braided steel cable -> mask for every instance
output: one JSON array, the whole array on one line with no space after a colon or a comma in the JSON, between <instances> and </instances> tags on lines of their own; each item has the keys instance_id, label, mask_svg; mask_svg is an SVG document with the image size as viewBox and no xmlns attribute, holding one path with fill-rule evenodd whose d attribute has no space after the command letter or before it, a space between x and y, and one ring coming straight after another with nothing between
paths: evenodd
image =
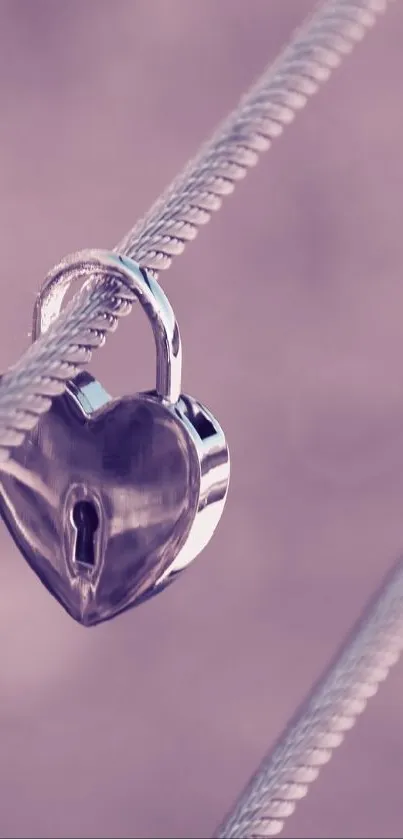
<instances>
[{"instance_id":1,"label":"braided steel cable","mask_svg":"<svg viewBox=\"0 0 403 839\"><path fill-rule=\"evenodd\" d=\"M314 15L296 33L291 42L275 62L269 66L257 82L241 100L238 107L223 123L181 174L162 195L147 214L118 244L117 251L131 256L148 269L159 271L169 267L173 257L181 253L187 242L195 238L199 227L209 221L212 213L220 209L224 196L232 193L236 185L258 161L261 152L266 151L312 96L375 22L378 15L386 10L388 0L328 0L320 5Z\"/></svg>"},{"instance_id":2,"label":"braided steel cable","mask_svg":"<svg viewBox=\"0 0 403 839\"><path fill-rule=\"evenodd\" d=\"M55 322L43 335L35 341L19 360L0 380L0 469L7 471L7 464L13 449L22 443L27 432L33 429L42 414L50 409L52 398L64 392L67 384L90 361L93 350L102 346L108 333L116 329L119 317L128 314L136 297L121 277L120 272L107 272L94 261L87 260L83 264L78 257L74 267L74 280L85 279L85 284ZM65 270L64 279L69 281L69 272ZM63 272L64 262L57 267Z\"/></svg>"},{"instance_id":3,"label":"braided steel cable","mask_svg":"<svg viewBox=\"0 0 403 839\"><path fill-rule=\"evenodd\" d=\"M294 117L342 59L363 36L391 0L326 0L311 18L298 32L276 62L265 71L261 78L241 100L238 107L145 217L116 247L116 251L130 256L155 274L170 265L174 255L181 253L186 243L194 238L198 230L221 205L223 196L232 192L236 183L258 159L259 155ZM52 396L62 393L69 380L88 363L94 350L102 344L108 331L117 324L117 317L130 311L131 303L127 298L127 290L115 279L111 288L106 274L89 279L80 293L42 336L3 377L0 383L0 468L4 469L14 447L20 445L27 431L33 428L40 416L49 409ZM55 304L64 296L64 288L53 290ZM52 293L47 308L52 311Z\"/></svg>"},{"instance_id":4,"label":"braided steel cable","mask_svg":"<svg viewBox=\"0 0 403 839\"><path fill-rule=\"evenodd\" d=\"M371 26L391 0L325 0L311 18L296 34L291 43L243 99L233 113L145 216L116 247L114 251L130 256L155 274L169 267L173 257L179 254L221 205L223 197L232 192L236 184L258 160L259 156L283 130ZM264 837L280 832L284 823L343 737L398 657L403 644L403 567L400 562L361 624L356 629L339 657L260 768L230 815L217 833L217 837ZM57 319L53 317L64 295L64 289L54 288L49 297L47 330L0 380L0 469L7 470L7 459L49 407L53 397L63 392L67 384L90 360L93 350L102 345L108 333L116 327L119 317L130 312L135 296L117 275L106 274L90 262L77 265L71 277L74 281L85 278L85 285Z\"/></svg>"},{"instance_id":5,"label":"braided steel cable","mask_svg":"<svg viewBox=\"0 0 403 839\"><path fill-rule=\"evenodd\" d=\"M279 834L283 829L285 820L294 812L297 802L306 796L310 784L318 777L321 767L329 761L334 751L343 741L345 732L351 729L366 706L368 699L376 694L381 682L385 680L391 667L396 663L403 648L403 561L399 560L350 634L341 651L329 667L326 674L313 688L310 695L273 748L268 754L216 834L217 839L258 839Z\"/></svg>"}]
</instances>

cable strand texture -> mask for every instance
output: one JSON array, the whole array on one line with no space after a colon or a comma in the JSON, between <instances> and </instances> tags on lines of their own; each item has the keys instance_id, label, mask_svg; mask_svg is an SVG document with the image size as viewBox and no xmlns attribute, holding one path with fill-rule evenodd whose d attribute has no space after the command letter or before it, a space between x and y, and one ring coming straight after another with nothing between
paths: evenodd
<instances>
[{"instance_id":1,"label":"cable strand texture","mask_svg":"<svg viewBox=\"0 0 403 839\"><path fill-rule=\"evenodd\" d=\"M299 710L274 749L270 751L238 800L232 811L215 835L219 839L258 839L279 834L283 829L285 819L293 813L299 800L305 797L312 782L318 777L321 767L329 761L333 752L343 741L345 733L353 727L358 717L365 709L368 699L376 693L381 682L385 680L392 665L396 663L403 648L403 561L399 560L351 633L347 641L321 681L314 687L309 698Z\"/></svg>"},{"instance_id":2,"label":"cable strand texture","mask_svg":"<svg viewBox=\"0 0 403 839\"><path fill-rule=\"evenodd\" d=\"M362 37L392 0L325 0L276 61L241 100L238 107L144 217L116 246L115 251L130 256L156 275L169 267L173 259L220 207L223 199L258 161L259 156L284 129ZM350 728L397 658L403 645L403 567L401 563L334 665L260 768L218 832L217 837L249 837L255 839L279 833L288 817ZM87 267L84 286L48 329L0 380L0 469L5 470L13 450L49 408L53 397L63 392L68 382L90 361L92 352L103 344L108 333L117 327L118 318L129 313L135 297L119 279ZM84 277L82 271L74 277L75 281Z\"/></svg>"},{"instance_id":3,"label":"cable strand texture","mask_svg":"<svg viewBox=\"0 0 403 839\"><path fill-rule=\"evenodd\" d=\"M259 155L294 117L342 59L375 21L377 14L385 10L388 0L326 0L308 22L299 31L280 57L242 99L238 107L150 211L117 246L114 250L130 256L155 274L170 266L173 256L181 253L186 243L194 238L198 230L221 205L223 197L233 191L235 185L258 160ZM117 316L130 312L131 304L127 299L123 307L116 302L123 292L108 286L108 277L88 280L79 295L43 335L3 377L0 383L0 467L4 469L14 447L20 445L26 433L50 406L50 398L64 390L69 379L89 362L94 349L102 344L110 327L109 320L115 325Z\"/></svg>"},{"instance_id":4,"label":"cable strand texture","mask_svg":"<svg viewBox=\"0 0 403 839\"><path fill-rule=\"evenodd\" d=\"M64 392L66 385L90 360L93 350L102 346L108 333L116 329L119 317L128 314L135 299L134 293L116 277L108 275L89 266L92 274L83 287L57 319L55 328L51 327L43 336L33 343L19 361L0 379L0 468L7 471L7 462L13 448L22 443L26 433L34 428L40 416L50 408L52 398ZM86 273L85 268L77 273L81 276Z\"/></svg>"},{"instance_id":5,"label":"cable strand texture","mask_svg":"<svg viewBox=\"0 0 403 839\"><path fill-rule=\"evenodd\" d=\"M133 257L149 270L159 271L170 267L173 256L181 254L187 242L195 238L199 227L208 222L212 214L220 208L224 197L232 193L236 185L258 161L260 154L269 148L273 140L281 135L284 129L341 62L374 23L378 14L385 11L388 0L329 0L321 5L309 21L297 31L294 38L275 63L269 66L258 81L241 100L238 107L221 125L210 140L154 205L146 216L118 243L117 250Z\"/></svg>"}]
</instances>

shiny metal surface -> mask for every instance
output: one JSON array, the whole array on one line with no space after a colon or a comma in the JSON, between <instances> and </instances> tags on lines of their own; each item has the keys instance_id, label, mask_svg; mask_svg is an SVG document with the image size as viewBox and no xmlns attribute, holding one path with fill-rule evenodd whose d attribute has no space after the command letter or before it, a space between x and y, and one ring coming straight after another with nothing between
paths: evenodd
<instances>
[{"instance_id":1,"label":"shiny metal surface","mask_svg":"<svg viewBox=\"0 0 403 839\"><path fill-rule=\"evenodd\" d=\"M146 313L152 326L156 349L156 389L161 398L173 404L179 399L181 386L182 351L179 330L173 310L166 296L153 276L140 268L138 264L128 257L104 250L88 249L67 256L49 272L37 296L34 307L32 334L33 343L39 339L59 316L63 300L71 284L84 278L96 280L96 285L103 288L106 278L114 277L132 292Z\"/></svg>"},{"instance_id":2,"label":"shiny metal surface","mask_svg":"<svg viewBox=\"0 0 403 839\"><path fill-rule=\"evenodd\" d=\"M87 266L91 277L95 269L116 270L137 297L152 324L157 351L157 389L113 400L96 380L82 372L61 396L55 398L51 407L16 451L1 484L1 510L5 523L28 562L45 585L76 621L90 626L110 618L162 589L200 553L212 536L223 511L229 480L229 456L224 434L213 416L193 398L180 394L181 346L179 331L172 308L158 284L129 259L104 252L91 251L69 257L48 276L35 307L33 338L37 339L61 306L62 295L57 295L59 281L66 291L76 265ZM51 300L57 300L52 312Z\"/></svg>"},{"instance_id":3,"label":"shiny metal surface","mask_svg":"<svg viewBox=\"0 0 403 839\"><path fill-rule=\"evenodd\" d=\"M200 364L200 380L207 393L212 385L234 419L230 441L239 449L238 480L229 521L214 546L219 563L206 563L153 609L141 610L96 633L81 634L22 568L7 534L3 535L3 685L3 835L207 835L261 752L263 735L270 742L353 615L361 607L360 593L374 585L374 565L400 548L399 444L391 441L396 480L388 496L384 481L367 475L389 431L368 445L362 503L346 488L364 466L364 453L342 460L349 437L340 442L332 467L345 491L343 502L320 475L313 487L309 470L318 453L306 444L316 415L318 392L306 394L308 370L316 379L328 362L326 396L333 419L318 442L327 467L334 426L351 429L362 394L362 365L350 374L358 401L348 404L350 375L334 391L332 374L342 355L367 354L371 402L364 401L360 439L378 403L398 420L398 407L387 388L399 380L399 313L398 192L392 202L399 161L392 162L400 125L395 80L399 74L399 9L385 31L383 22L350 73L337 75L330 96L315 103L311 119L287 134L264 178L248 180L242 204L225 218L192 269L190 290L186 270L178 279L189 328L203 335L219 273L223 311L211 311L210 350L219 342L216 378ZM112 7L70 2L67 22L63 6L46 2L32 14L11 2L3 17L4 174L3 211L4 296L14 289L2 332L3 356L9 363L18 355L26 318L23 299L36 291L38 267L84 235L94 241L111 239L133 213L138 215L183 155L256 70L299 21L299 3L254 4L246 13L242 4L175 4L162 18L125 2ZM321 789L302 808L287 835L325 835L330 823L334 835L399 835L399 704L396 700L397 672L330 770L321 777ZM272 75L272 99L307 79L306 51L300 48L292 69L280 59ZM247 271L261 300L247 347L232 365L245 327L245 276ZM159 244L151 240L149 253L172 252L172 239L165 247L166 231L190 233L182 205L175 221L167 215ZM238 401L243 382L261 398L255 406L256 432L250 437L250 403ZM328 32L317 27L310 55L327 62ZM298 414L297 455L288 437L297 385ZM105 356L101 380L115 374L114 345ZM53 374L48 343L47 362L30 369L32 376ZM29 375L15 377L14 406L21 389L28 393ZM29 272L15 264L15 251L29 253ZM383 366L381 387L374 376L372 351ZM186 218L207 214L195 199ZM200 74L200 47L209 58L205 73ZM157 49L150 50L150 37L157 29ZM328 588L343 610L327 601ZM300 365L293 380L294 351ZM214 340L214 314L221 323ZM127 353L135 349L127 332ZM65 784L71 770L76 784Z\"/></svg>"},{"instance_id":4,"label":"shiny metal surface","mask_svg":"<svg viewBox=\"0 0 403 839\"><path fill-rule=\"evenodd\" d=\"M145 215L116 246L115 253L133 257L153 274L169 268L173 257L182 253L185 247L221 206L224 197L232 193L236 185L258 161L260 154L265 151L330 76L333 70L362 38L391 0L324 0L308 21L297 32L273 66L271 62L264 72L197 155ZM115 283L88 283L76 307L72 306L53 324L52 329L34 351L29 351L4 375L0 388L0 464L8 460L12 451L23 441L25 433L50 406L50 397L62 393L68 380L89 362L93 350L103 342L111 322L116 325L116 318L130 311L130 300L117 297ZM50 309L59 294L63 297L63 285L60 274L54 286L49 287ZM64 272L66 266L63 262L56 271ZM49 322L46 314L43 322Z\"/></svg>"}]
</instances>

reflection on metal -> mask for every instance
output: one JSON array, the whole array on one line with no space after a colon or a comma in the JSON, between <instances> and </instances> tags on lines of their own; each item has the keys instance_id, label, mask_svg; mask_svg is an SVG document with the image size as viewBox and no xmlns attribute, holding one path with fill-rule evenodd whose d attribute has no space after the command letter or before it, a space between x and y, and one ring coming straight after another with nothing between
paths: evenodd
<instances>
[{"instance_id":1,"label":"reflection on metal","mask_svg":"<svg viewBox=\"0 0 403 839\"><path fill-rule=\"evenodd\" d=\"M134 257L155 274L167 268L219 208L261 154L295 117L392 1L390 0L324 0L305 25L300 28L275 62L269 66L231 114L148 212L114 249ZM51 561L44 561L42 532L37 536L38 519L30 520L30 498L39 503L44 519L47 511L58 510L58 488L46 482L40 471L31 471L28 444L23 458L17 456L28 432L51 407L51 398L61 394L69 381L68 395L57 410L68 411L78 402L78 417L96 432L100 408L113 408L113 402L93 378L82 376L71 383L122 316L131 309L131 292L116 294L116 282L88 283L85 293L55 323L36 354L29 351L6 373L0 384L0 468L4 478L3 508L17 542L29 547L30 561L46 581L51 577L60 579L54 548L60 546L53 534L50 539ZM262 838L279 833L298 802L318 775L320 767L342 741L340 734L351 728L402 647L403 570L402 566L389 581L386 593L380 593L365 623L349 640L345 655L332 664L325 682L315 686L308 706L298 712L295 724L283 733L274 751L266 758L216 836ZM214 507L213 500L225 495L224 484L228 485L228 454L223 436L210 457L204 451L204 475L222 450L221 477L217 468L211 479L210 499L203 513L220 516L219 506ZM40 321L44 330L56 319L65 290L78 273L66 275L61 268L47 299L48 311ZM134 602L152 595L186 563L186 545L192 545L189 538L170 565ZM52 468L51 455L41 453L42 440L51 448L53 429L41 419L43 433L30 441L42 463ZM197 524L202 528L202 492L192 527L195 543ZM195 402L179 401L184 412ZM89 500L98 514L96 492ZM98 528L102 523L92 532L95 540L99 538ZM25 503L17 494L26 490ZM195 445L194 430L187 429ZM51 533L53 519L49 516L48 527Z\"/></svg>"},{"instance_id":2,"label":"reflection on metal","mask_svg":"<svg viewBox=\"0 0 403 839\"><path fill-rule=\"evenodd\" d=\"M108 619L162 590L191 562L209 542L223 512L229 481L229 452L222 429L208 410L193 398L181 394L181 340L173 310L157 282L130 260L102 251L92 251L64 260L64 271L50 274L36 303L34 341L44 329L42 314L50 289L73 273L75 261L96 260L106 273L110 267L137 297L152 324L157 352L156 390L114 400L90 374L83 372L70 383L67 392L55 398L50 409L14 454L14 468L3 474L1 497L2 516L26 560L71 616L84 625L93 625Z\"/></svg>"}]
</instances>

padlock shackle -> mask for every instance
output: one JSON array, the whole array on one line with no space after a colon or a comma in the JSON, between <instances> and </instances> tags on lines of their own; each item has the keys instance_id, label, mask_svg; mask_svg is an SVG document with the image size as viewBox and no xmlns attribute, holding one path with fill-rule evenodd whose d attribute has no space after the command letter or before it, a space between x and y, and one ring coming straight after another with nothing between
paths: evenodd
<instances>
[{"instance_id":1,"label":"padlock shackle","mask_svg":"<svg viewBox=\"0 0 403 839\"><path fill-rule=\"evenodd\" d=\"M156 349L156 390L161 399L174 405L180 397L181 389L182 355L180 333L173 309L158 282L135 262L128 257L119 255L113 252L92 249L71 254L49 272L35 300L32 333L32 342L40 338L47 330L60 313L63 300L72 282L85 281L92 284L105 282L109 277L115 278L134 294L140 303L152 326ZM115 296L120 296L118 287Z\"/></svg>"}]
</instances>

